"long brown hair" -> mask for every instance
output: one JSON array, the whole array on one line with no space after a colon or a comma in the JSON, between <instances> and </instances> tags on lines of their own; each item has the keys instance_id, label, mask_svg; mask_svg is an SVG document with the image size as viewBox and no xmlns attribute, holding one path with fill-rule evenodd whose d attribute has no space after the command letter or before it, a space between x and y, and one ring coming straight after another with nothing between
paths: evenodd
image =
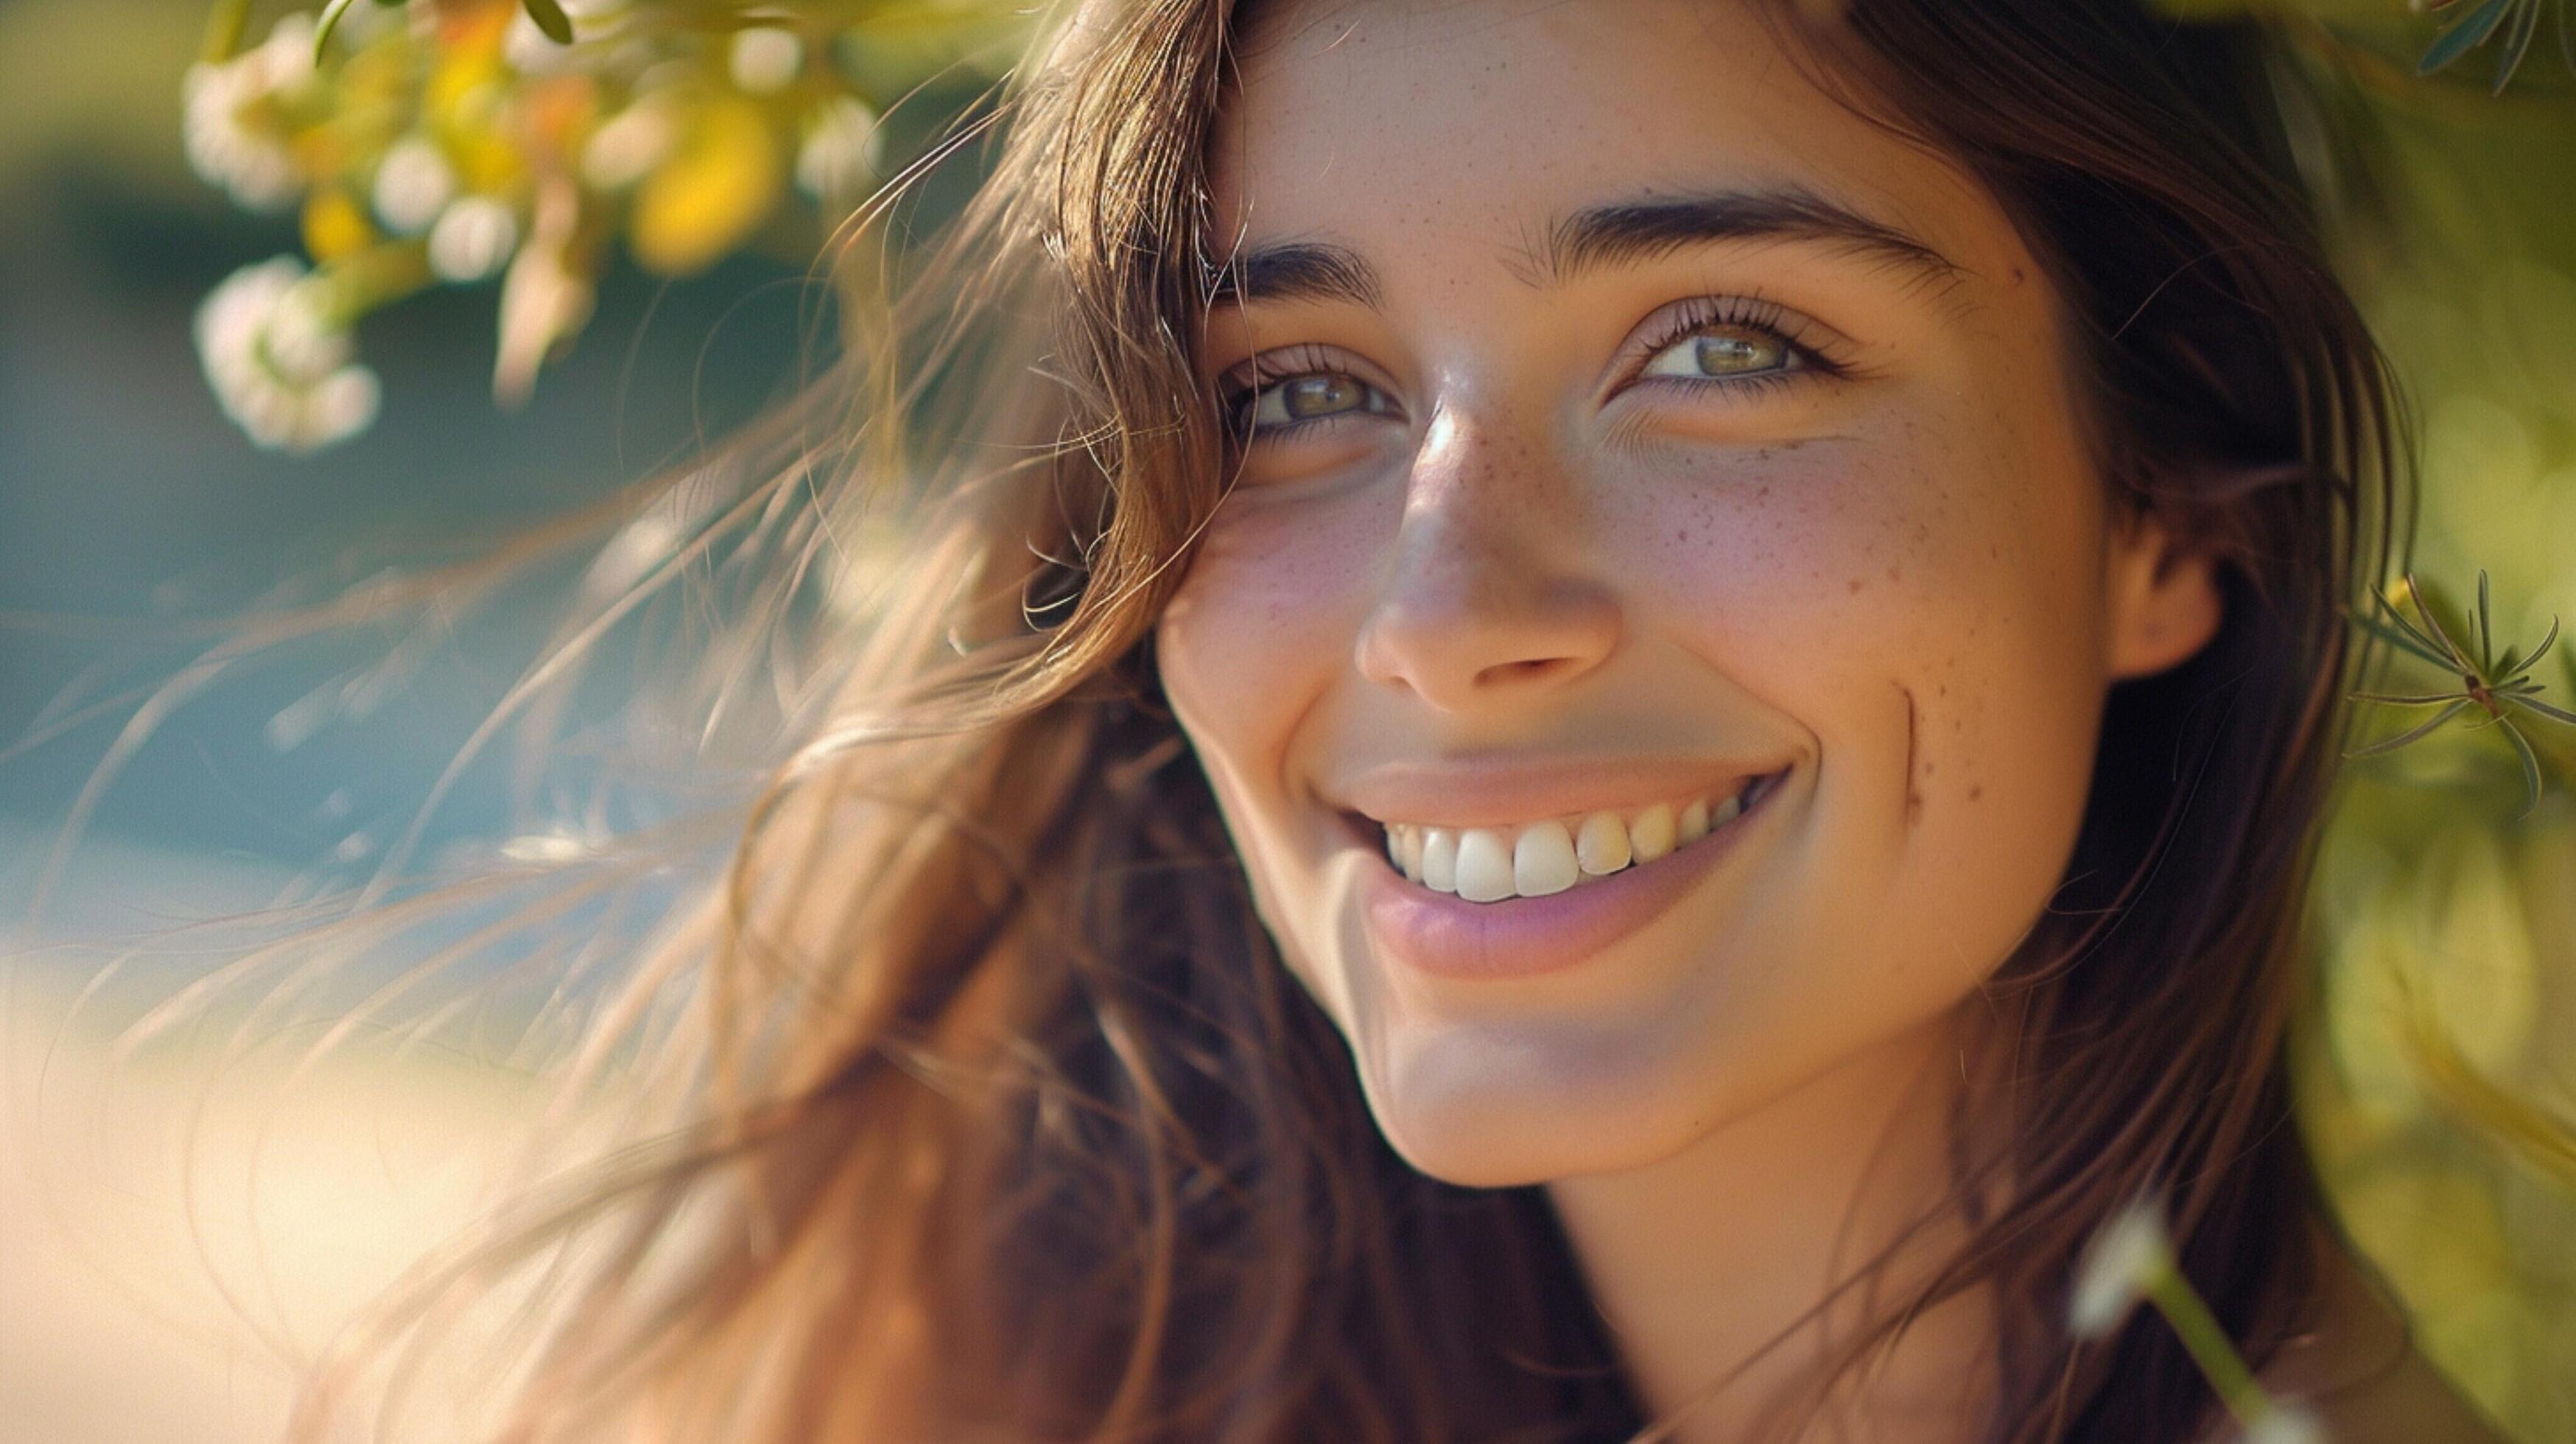
<instances>
[{"instance_id":1,"label":"long brown hair","mask_svg":"<svg viewBox=\"0 0 2576 1444\"><path fill-rule=\"evenodd\" d=\"M557 653L568 659L641 596L703 570L741 581L730 651L687 679L732 706L759 667L781 750L719 885L670 932L596 1026L568 1098L614 1071L643 1103L602 1162L559 1177L421 1276L310 1393L302 1424L320 1430L372 1364L400 1361L525 1269L545 1285L496 1427L504 1438L1621 1439L1646 1425L1539 1189L1462 1190L1411 1172L1377 1135L1337 1030L1278 964L1204 781L1158 692L1150 634L1225 486L1224 455L1193 359L1211 283L1205 155L1242 20L1225 0L1101 0L1066 18L955 152L997 143L989 181L923 261L896 260L841 369L714 463L642 490ZM2192 661L2112 689L2088 813L2060 896L1990 987L2024 1024L1988 1098L2013 1120L2007 1149L1959 1162L1967 1241L1946 1269L1852 1344L1848 1366L1941 1297L1990 1286L2001 1308L1994 1440L2188 1438L2208 1423L2209 1396L2171 1337L2145 1321L2084 1347L2061 1328L2071 1263L2091 1228L2138 1191L2167 1188L2186 1272L2258 1363L2300 1325L2317 1197L2288 1116L2283 1033L2300 984L2299 905L2344 723L2345 600L2385 571L2402 455L2382 359L2325 257L2254 24L2179 24L2132 3L1857 0L1777 12L1782 35L1852 106L1979 176L2020 228L2057 288L2102 479L2121 506L2153 509L2223 561L2224 623Z\"/></svg>"}]
</instances>

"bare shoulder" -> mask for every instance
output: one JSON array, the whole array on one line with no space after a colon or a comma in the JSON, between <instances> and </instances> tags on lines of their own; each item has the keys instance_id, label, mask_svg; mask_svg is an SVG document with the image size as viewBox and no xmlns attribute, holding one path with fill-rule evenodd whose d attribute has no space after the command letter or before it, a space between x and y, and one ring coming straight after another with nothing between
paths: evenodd
<instances>
[{"instance_id":1,"label":"bare shoulder","mask_svg":"<svg viewBox=\"0 0 2576 1444\"><path fill-rule=\"evenodd\" d=\"M2333 1444L2503 1444L2505 1436L2433 1367L2415 1346L2402 1317L2366 1271L2329 1236L2319 1240L2320 1283L2316 1326L2281 1351L2262 1372L2263 1383L2278 1397L2301 1399L2319 1415Z\"/></svg>"}]
</instances>

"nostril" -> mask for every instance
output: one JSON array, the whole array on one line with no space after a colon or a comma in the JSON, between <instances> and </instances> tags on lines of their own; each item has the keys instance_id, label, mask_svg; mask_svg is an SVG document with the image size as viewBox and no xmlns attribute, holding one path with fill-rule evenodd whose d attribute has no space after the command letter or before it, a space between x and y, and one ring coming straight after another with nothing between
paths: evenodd
<instances>
[{"instance_id":1,"label":"nostril","mask_svg":"<svg viewBox=\"0 0 2576 1444\"><path fill-rule=\"evenodd\" d=\"M1528 659L1496 665L1487 669L1484 680L1496 681L1527 680L1541 678L1576 664L1576 659L1567 657Z\"/></svg>"}]
</instances>

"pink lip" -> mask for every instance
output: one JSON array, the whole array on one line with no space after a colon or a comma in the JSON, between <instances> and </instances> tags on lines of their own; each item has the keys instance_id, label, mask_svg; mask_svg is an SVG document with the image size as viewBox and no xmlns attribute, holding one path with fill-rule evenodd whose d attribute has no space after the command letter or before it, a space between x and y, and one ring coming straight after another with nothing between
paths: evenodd
<instances>
[{"instance_id":1,"label":"pink lip","mask_svg":"<svg viewBox=\"0 0 2576 1444\"><path fill-rule=\"evenodd\" d=\"M1752 807L1729 825L1653 864L1633 867L1593 882L1543 897L1477 904L1409 882L1378 850L1363 900L1368 927L1381 952L1429 975L1466 980L1530 977L1574 966L1655 920L1669 910L1735 848L1750 825L1766 813L1787 779L1782 777L1764 784Z\"/></svg>"}]
</instances>

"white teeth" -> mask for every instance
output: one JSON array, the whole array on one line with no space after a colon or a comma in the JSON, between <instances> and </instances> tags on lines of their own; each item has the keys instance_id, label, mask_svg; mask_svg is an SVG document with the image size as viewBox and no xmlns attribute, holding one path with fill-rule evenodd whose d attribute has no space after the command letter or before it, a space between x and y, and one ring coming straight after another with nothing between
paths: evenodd
<instances>
[{"instance_id":1,"label":"white teeth","mask_svg":"<svg viewBox=\"0 0 2576 1444\"><path fill-rule=\"evenodd\" d=\"M1697 841L1706 836L1709 828L1709 815L1707 805L1704 800L1694 800L1685 807L1677 820L1676 831L1677 846Z\"/></svg>"},{"instance_id":2,"label":"white teeth","mask_svg":"<svg viewBox=\"0 0 2576 1444\"><path fill-rule=\"evenodd\" d=\"M1479 902L1551 895L1661 858L1729 824L1741 815L1746 787L1713 802L1692 798L1677 811L1669 802L1650 805L1624 824L1616 812L1597 811L1575 819L1545 819L1516 828L1443 828L1398 823L1385 825L1387 856L1399 872L1427 888Z\"/></svg>"},{"instance_id":3,"label":"white teeth","mask_svg":"<svg viewBox=\"0 0 2576 1444\"><path fill-rule=\"evenodd\" d=\"M1459 834L1456 864L1456 890L1459 896L1470 901L1495 901L1514 895L1514 885L1512 857L1499 832L1486 828L1467 828Z\"/></svg>"},{"instance_id":4,"label":"white teeth","mask_svg":"<svg viewBox=\"0 0 2576 1444\"><path fill-rule=\"evenodd\" d=\"M1658 860L1672 851L1675 841L1673 813L1669 805L1658 803L1647 809L1629 824L1629 838L1633 860L1641 864Z\"/></svg>"},{"instance_id":5,"label":"white teeth","mask_svg":"<svg viewBox=\"0 0 2576 1444\"><path fill-rule=\"evenodd\" d=\"M1523 829L1515 842L1513 854L1513 888L1520 896L1531 897L1553 894L1573 886L1579 874L1575 843L1562 822L1544 821Z\"/></svg>"},{"instance_id":6,"label":"white teeth","mask_svg":"<svg viewBox=\"0 0 2576 1444\"><path fill-rule=\"evenodd\" d=\"M1632 857L1628 829L1622 825L1616 814L1604 811L1591 814L1585 818L1574 846L1582 873L1590 875L1600 875L1615 872L1628 865Z\"/></svg>"},{"instance_id":7,"label":"white teeth","mask_svg":"<svg viewBox=\"0 0 2576 1444\"><path fill-rule=\"evenodd\" d=\"M1427 828L1422 831L1423 839L1419 864L1419 882L1435 891L1454 892L1458 889L1456 876L1460 837L1454 830L1442 828Z\"/></svg>"}]
</instances>

